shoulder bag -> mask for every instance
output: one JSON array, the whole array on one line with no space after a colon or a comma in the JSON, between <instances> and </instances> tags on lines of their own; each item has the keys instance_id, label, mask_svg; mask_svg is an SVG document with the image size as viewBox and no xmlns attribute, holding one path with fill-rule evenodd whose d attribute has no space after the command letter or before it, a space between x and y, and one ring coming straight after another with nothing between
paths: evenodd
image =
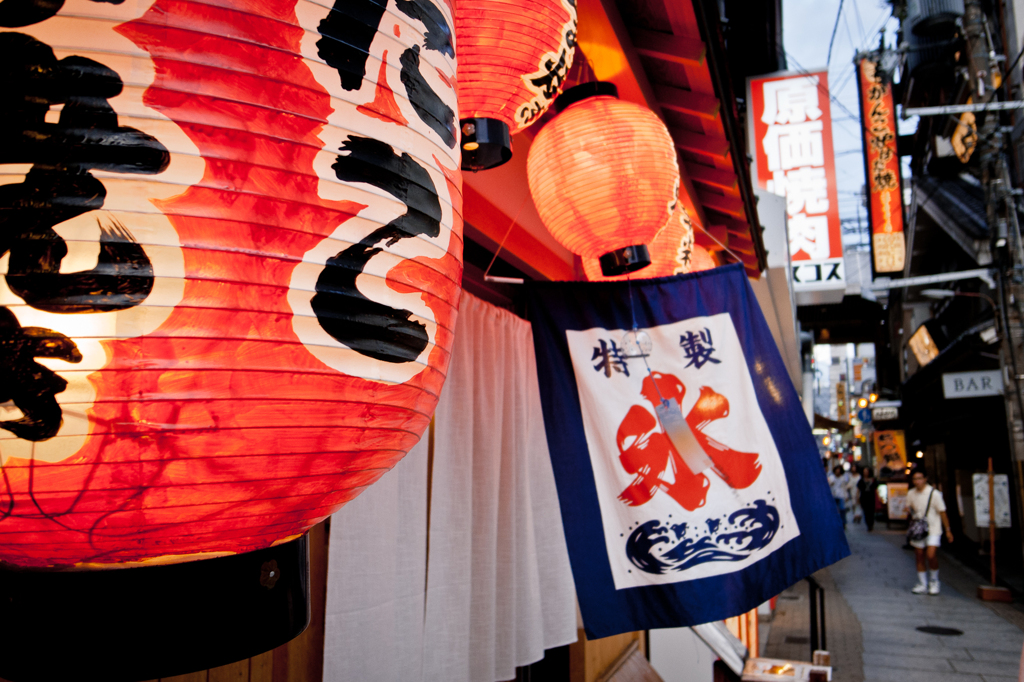
<instances>
[{"instance_id":1,"label":"shoulder bag","mask_svg":"<svg viewBox=\"0 0 1024 682\"><path fill-rule=\"evenodd\" d=\"M934 488L930 492L925 511L921 519L912 520L908 528L907 535L908 541L921 541L926 539L929 533L929 527L927 519Z\"/></svg>"}]
</instances>

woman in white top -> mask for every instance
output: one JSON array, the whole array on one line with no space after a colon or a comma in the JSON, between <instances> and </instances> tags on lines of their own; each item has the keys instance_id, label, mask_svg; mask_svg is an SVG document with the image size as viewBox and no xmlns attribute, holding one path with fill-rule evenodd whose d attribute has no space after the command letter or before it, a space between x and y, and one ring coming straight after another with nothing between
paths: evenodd
<instances>
[{"instance_id":1,"label":"woman in white top","mask_svg":"<svg viewBox=\"0 0 1024 682\"><path fill-rule=\"evenodd\" d=\"M949 542L953 542L953 536L946 512L946 506L941 492L929 485L923 470L914 470L911 481L914 487L907 493L907 504L913 520L925 518L928 526L928 537L922 540L909 543L915 548L918 583L911 591L916 594L939 594L938 564L937 549L940 545L943 529ZM929 571L926 573L926 557Z\"/></svg>"}]
</instances>

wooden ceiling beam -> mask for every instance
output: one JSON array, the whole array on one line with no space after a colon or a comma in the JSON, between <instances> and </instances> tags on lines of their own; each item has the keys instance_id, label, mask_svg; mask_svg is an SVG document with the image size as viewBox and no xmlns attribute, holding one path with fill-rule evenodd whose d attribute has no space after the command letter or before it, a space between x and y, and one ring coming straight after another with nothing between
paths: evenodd
<instances>
[{"instance_id":1,"label":"wooden ceiling beam","mask_svg":"<svg viewBox=\"0 0 1024 682\"><path fill-rule=\"evenodd\" d=\"M702 41L670 34L635 28L629 28L630 35L638 53L643 56L688 66L703 66L706 55L706 47Z\"/></svg>"},{"instance_id":2,"label":"wooden ceiling beam","mask_svg":"<svg viewBox=\"0 0 1024 682\"><path fill-rule=\"evenodd\" d=\"M681 150L705 156L713 157L724 160L728 157L730 150L729 140L683 130L677 129L669 129L676 146Z\"/></svg>"},{"instance_id":3,"label":"wooden ceiling beam","mask_svg":"<svg viewBox=\"0 0 1024 682\"><path fill-rule=\"evenodd\" d=\"M720 102L716 97L697 93L679 88L662 85L654 85L655 96L662 108L708 120L714 120L719 116L720 108Z\"/></svg>"},{"instance_id":4,"label":"wooden ceiling beam","mask_svg":"<svg viewBox=\"0 0 1024 682\"><path fill-rule=\"evenodd\" d=\"M746 235L750 235L751 231L751 226L745 219L737 220L725 218L720 221L726 226L728 231L732 234Z\"/></svg>"},{"instance_id":5,"label":"wooden ceiling beam","mask_svg":"<svg viewBox=\"0 0 1024 682\"><path fill-rule=\"evenodd\" d=\"M748 255L756 255L754 244L749 235L745 236L738 235L729 230L729 248L736 252Z\"/></svg>"},{"instance_id":6,"label":"wooden ceiling beam","mask_svg":"<svg viewBox=\"0 0 1024 682\"><path fill-rule=\"evenodd\" d=\"M695 226L694 233L694 242L710 251L721 251L728 247L729 243L729 237L727 229L724 225L710 225L702 227L700 226Z\"/></svg>"},{"instance_id":7,"label":"wooden ceiling beam","mask_svg":"<svg viewBox=\"0 0 1024 682\"><path fill-rule=\"evenodd\" d=\"M712 210L732 217L741 219L745 218L745 207L742 200L737 198L720 195L707 191L697 189L698 201L704 206L705 211Z\"/></svg>"},{"instance_id":8,"label":"wooden ceiling beam","mask_svg":"<svg viewBox=\"0 0 1024 682\"><path fill-rule=\"evenodd\" d=\"M730 170L724 170L689 162L684 162L683 165L687 174L691 178L692 182L712 187L728 192L735 192L738 187L738 179L734 172Z\"/></svg>"}]
</instances>

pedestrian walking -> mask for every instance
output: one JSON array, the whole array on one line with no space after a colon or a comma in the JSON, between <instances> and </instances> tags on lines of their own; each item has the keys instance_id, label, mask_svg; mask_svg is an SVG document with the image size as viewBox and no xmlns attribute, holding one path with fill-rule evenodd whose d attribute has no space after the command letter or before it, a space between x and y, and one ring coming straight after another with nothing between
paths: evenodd
<instances>
[{"instance_id":1,"label":"pedestrian walking","mask_svg":"<svg viewBox=\"0 0 1024 682\"><path fill-rule=\"evenodd\" d=\"M923 594L938 595L940 590L937 552L944 529L947 541L952 542L953 538L942 493L929 484L925 473L921 468L913 472L911 479L913 487L907 494L907 503L911 516L911 523L908 532L908 540L915 551L918 583L911 591L915 594Z\"/></svg>"},{"instance_id":2,"label":"pedestrian walking","mask_svg":"<svg viewBox=\"0 0 1024 682\"><path fill-rule=\"evenodd\" d=\"M841 465L836 465L833 469L833 475L830 479L830 486L844 529L846 526L847 499L849 494L849 474L845 471Z\"/></svg>"},{"instance_id":3,"label":"pedestrian walking","mask_svg":"<svg viewBox=\"0 0 1024 682\"><path fill-rule=\"evenodd\" d=\"M860 468L856 467L850 473L848 480L848 488L847 499L853 510L853 522L859 525L862 515L862 510L859 504L859 485L862 479Z\"/></svg>"},{"instance_id":4,"label":"pedestrian walking","mask_svg":"<svg viewBox=\"0 0 1024 682\"><path fill-rule=\"evenodd\" d=\"M873 531L875 521L876 509L876 500L878 484L872 468L865 466L860 480L857 484L858 494L858 500L868 532Z\"/></svg>"}]
</instances>

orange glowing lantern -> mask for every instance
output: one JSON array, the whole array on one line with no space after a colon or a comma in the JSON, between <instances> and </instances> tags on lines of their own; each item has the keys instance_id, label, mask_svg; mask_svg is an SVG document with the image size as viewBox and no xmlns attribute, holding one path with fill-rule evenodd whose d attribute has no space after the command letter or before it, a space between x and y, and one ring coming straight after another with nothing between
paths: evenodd
<instances>
[{"instance_id":1,"label":"orange glowing lantern","mask_svg":"<svg viewBox=\"0 0 1024 682\"><path fill-rule=\"evenodd\" d=\"M543 223L559 243L585 260L599 259L604 276L613 276L637 270L651 263L647 246L671 217L678 201L680 175L674 143L664 123L648 108L618 99L614 84L599 82L573 87L555 101L560 114L540 131L531 147L527 167L530 191Z\"/></svg>"},{"instance_id":2,"label":"orange glowing lantern","mask_svg":"<svg viewBox=\"0 0 1024 682\"><path fill-rule=\"evenodd\" d=\"M20 624L5 630L0 676L10 679L148 679L189 672L187 657L205 649L207 667L242 658L293 636L251 610L274 602L301 631L307 614L282 586L306 584L301 565L274 555L369 486L405 455L425 430L445 379L461 283L462 235L454 19L445 0L319 4L305 0L222 0L212 4L154 0L126 3L65 0L6 7L0 20L0 48L8 67L6 129L10 139L0 169L0 538L0 622ZM184 627L152 631L123 601L118 624L96 610L60 600L97 593L97 581L153 608L220 609L213 618L192 610ZM86 620L59 655L19 653L54 645L40 631L64 620L54 609ZM195 574L241 566L240 590L209 595ZM113 665L128 657L145 665L132 673L81 669L87 660ZM221 607L232 594L240 610Z\"/></svg>"},{"instance_id":3,"label":"orange glowing lantern","mask_svg":"<svg viewBox=\"0 0 1024 682\"><path fill-rule=\"evenodd\" d=\"M691 256L691 272L697 272L711 269L718 266L713 257L704 247L695 244Z\"/></svg>"},{"instance_id":4,"label":"orange glowing lantern","mask_svg":"<svg viewBox=\"0 0 1024 682\"><path fill-rule=\"evenodd\" d=\"M462 131L462 167L467 170L482 170L503 164L512 157L510 136L528 126L541 116L558 95L572 63L576 42L577 13L575 0L524 0L514 3L503 0L459 0L456 15L456 40L459 50L458 97Z\"/></svg>"},{"instance_id":5,"label":"orange glowing lantern","mask_svg":"<svg viewBox=\"0 0 1024 682\"><path fill-rule=\"evenodd\" d=\"M651 257L651 265L642 271L643 278L655 278L693 272L694 234L694 227L680 201L669 220L659 231L649 245L648 250ZM586 259L582 261L587 280L594 281L623 280L628 274L607 277L602 274L599 259Z\"/></svg>"}]
</instances>

